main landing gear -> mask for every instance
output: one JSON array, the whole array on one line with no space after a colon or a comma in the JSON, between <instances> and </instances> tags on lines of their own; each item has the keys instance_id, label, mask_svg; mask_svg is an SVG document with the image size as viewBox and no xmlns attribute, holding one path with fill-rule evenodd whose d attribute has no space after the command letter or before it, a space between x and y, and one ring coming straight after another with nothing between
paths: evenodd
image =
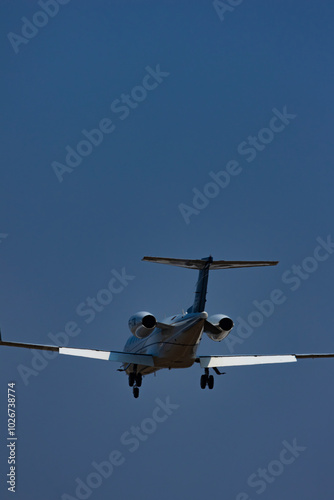
<instances>
[{"instance_id":1,"label":"main landing gear","mask_svg":"<svg viewBox=\"0 0 334 500\"><path fill-rule=\"evenodd\" d=\"M200 385L202 389L206 389L205 388L207 385L209 389L213 389L214 385L214 379L213 375L209 375L209 369L207 368L205 368L205 372L201 377L200 381Z\"/></svg>"},{"instance_id":2,"label":"main landing gear","mask_svg":"<svg viewBox=\"0 0 334 500\"><path fill-rule=\"evenodd\" d=\"M204 389L205 389L207 385L209 389L213 389L214 385L214 377L213 375L209 375L209 368L205 368L205 373L201 376L200 383L201 388ZM218 369L214 367L214 371L219 375L222 375L226 373L224 372L219 372L219 370Z\"/></svg>"},{"instance_id":3,"label":"main landing gear","mask_svg":"<svg viewBox=\"0 0 334 500\"><path fill-rule=\"evenodd\" d=\"M142 383L142 375L141 373L137 373L136 370L137 367L135 365L135 371L130 373L129 376L128 380L130 388L131 387L133 387L133 396L136 398L140 397L139 396L139 387L141 387Z\"/></svg>"}]
</instances>

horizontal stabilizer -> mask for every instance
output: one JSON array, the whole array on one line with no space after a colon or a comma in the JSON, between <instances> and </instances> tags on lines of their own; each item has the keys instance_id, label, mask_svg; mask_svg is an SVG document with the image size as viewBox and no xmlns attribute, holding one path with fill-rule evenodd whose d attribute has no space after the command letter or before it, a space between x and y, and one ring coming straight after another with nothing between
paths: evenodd
<instances>
[{"instance_id":1,"label":"horizontal stabilizer","mask_svg":"<svg viewBox=\"0 0 334 500\"><path fill-rule=\"evenodd\" d=\"M187 268L200 270L206 267L210 269L210 270L221 269L238 268L249 267L270 266L277 265L278 261L227 261L223 260L215 261L213 260L211 261L195 259L194 260L188 259L165 258L155 257L147 257L147 256L142 259L144 261L153 262Z\"/></svg>"},{"instance_id":2,"label":"horizontal stabilizer","mask_svg":"<svg viewBox=\"0 0 334 500\"><path fill-rule=\"evenodd\" d=\"M107 351L88 349L69 348L65 347L52 346L35 344L31 344L12 342L3 342L0 335L0 346L20 347L34 349L47 350L57 352L62 355L67 355L83 357L118 362L149 366L154 366L153 356L149 355L114 351Z\"/></svg>"},{"instance_id":3,"label":"horizontal stabilizer","mask_svg":"<svg viewBox=\"0 0 334 500\"><path fill-rule=\"evenodd\" d=\"M158 263L193 269L199 271L195 294L195 298L193 303L187 310L188 313L195 313L205 311L206 296L209 272L211 270L237 268L241 268L265 266L271 266L276 265L279 261L227 261L223 260L215 261L212 256L200 259L182 259L172 258L152 257L146 256L141 260L145 261Z\"/></svg>"}]
</instances>

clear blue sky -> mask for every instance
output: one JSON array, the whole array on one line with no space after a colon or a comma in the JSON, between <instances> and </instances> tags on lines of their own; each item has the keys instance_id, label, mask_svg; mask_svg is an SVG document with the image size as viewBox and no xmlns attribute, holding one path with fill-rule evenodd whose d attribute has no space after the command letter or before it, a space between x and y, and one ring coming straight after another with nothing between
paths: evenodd
<instances>
[{"instance_id":1,"label":"clear blue sky","mask_svg":"<svg viewBox=\"0 0 334 500\"><path fill-rule=\"evenodd\" d=\"M234 329L234 337L217 344L204 337L199 354L334 352L333 323L333 249L326 241L333 236L333 2L304 0L242 1L219 17L211 1L71 1L57 7L51 2L43 9L35 0L2 1L0 18L2 74L0 217L0 323L4 339L35 343L52 343L49 334L58 335L69 321L75 321L81 332L70 340L71 346L121 350L129 334L127 320L137 310L147 310L161 319L191 305L197 275L192 271L140 262L144 255L199 258L212 254L216 259L279 260L277 268L217 271L210 274L207 313L226 313L236 321L259 322L243 340ZM262 497L311 500L332 498L333 396L334 361L305 361L291 365L231 368L224 377L217 377L213 392L199 389L200 369L164 371L144 379L139 400L133 398L125 375L116 371L118 364L66 357L54 359L24 382L17 366L32 367L32 352L4 347L0 352L0 441L1 499L13 498L7 490L7 383L15 380L18 400L17 500L51 500L75 498L76 478L84 480L95 471L93 464L108 460L113 450L119 450L119 464L98 488L80 494L95 500L141 498L149 500L219 498L246 500ZM88 324L76 308L106 287L114 272L134 276ZM134 426L144 426L147 432L136 450L120 440ZM275 290L281 291L281 302L264 318L253 303L270 299ZM152 421L158 399L177 405L161 422ZM283 450L295 441L304 450L292 454ZM269 479L259 479L259 469L269 469ZM89 133L100 126L104 132ZM284 455L292 462L281 464ZM220 186L213 180L219 172Z\"/></svg>"}]
</instances>

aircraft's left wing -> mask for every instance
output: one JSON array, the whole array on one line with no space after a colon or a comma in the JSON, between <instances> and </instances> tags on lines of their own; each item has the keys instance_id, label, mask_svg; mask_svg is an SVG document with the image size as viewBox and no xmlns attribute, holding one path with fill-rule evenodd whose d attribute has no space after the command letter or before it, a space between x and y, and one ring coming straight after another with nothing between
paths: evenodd
<instances>
[{"instance_id":1,"label":"aircraft's left wing","mask_svg":"<svg viewBox=\"0 0 334 500\"><path fill-rule=\"evenodd\" d=\"M252 355L230 356L200 356L198 360L202 368L238 366L256 365L265 364L295 362L299 359L312 358L330 358L334 357L334 353L329 353L327 354L303 354L281 355Z\"/></svg>"},{"instance_id":2,"label":"aircraft's left wing","mask_svg":"<svg viewBox=\"0 0 334 500\"><path fill-rule=\"evenodd\" d=\"M153 356L145 354L141 354L113 351L108 351L85 349L62 347L45 345L10 342L2 341L0 332L0 346L9 346L53 351L63 355L67 355L92 358L96 359L112 361L123 363L127 363L150 366L154 366Z\"/></svg>"}]
</instances>

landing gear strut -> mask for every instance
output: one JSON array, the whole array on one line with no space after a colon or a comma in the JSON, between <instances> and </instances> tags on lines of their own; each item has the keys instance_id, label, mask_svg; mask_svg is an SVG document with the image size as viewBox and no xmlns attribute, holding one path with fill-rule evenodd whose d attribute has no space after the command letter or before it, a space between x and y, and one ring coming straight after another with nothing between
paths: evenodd
<instances>
[{"instance_id":1,"label":"landing gear strut","mask_svg":"<svg viewBox=\"0 0 334 500\"><path fill-rule=\"evenodd\" d=\"M133 394L135 398L139 398L139 387L141 387L142 383L142 375L141 373L137 373L137 365L134 365L134 371L129 374L128 382L130 387L133 387Z\"/></svg>"},{"instance_id":2,"label":"landing gear strut","mask_svg":"<svg viewBox=\"0 0 334 500\"><path fill-rule=\"evenodd\" d=\"M132 371L129 375L128 382L129 382L129 386L132 387L133 387L133 386L135 382L135 378L136 374L133 372Z\"/></svg>"},{"instance_id":3,"label":"landing gear strut","mask_svg":"<svg viewBox=\"0 0 334 500\"><path fill-rule=\"evenodd\" d=\"M138 388L141 387L142 381L142 374L140 373L139 372L136 376L136 385Z\"/></svg>"},{"instance_id":4,"label":"landing gear strut","mask_svg":"<svg viewBox=\"0 0 334 500\"><path fill-rule=\"evenodd\" d=\"M213 389L214 385L214 379L213 375L209 375L209 369L207 368L205 368L205 372L201 377L200 381L200 385L202 389L206 389L205 388L207 385L209 389Z\"/></svg>"}]
</instances>

